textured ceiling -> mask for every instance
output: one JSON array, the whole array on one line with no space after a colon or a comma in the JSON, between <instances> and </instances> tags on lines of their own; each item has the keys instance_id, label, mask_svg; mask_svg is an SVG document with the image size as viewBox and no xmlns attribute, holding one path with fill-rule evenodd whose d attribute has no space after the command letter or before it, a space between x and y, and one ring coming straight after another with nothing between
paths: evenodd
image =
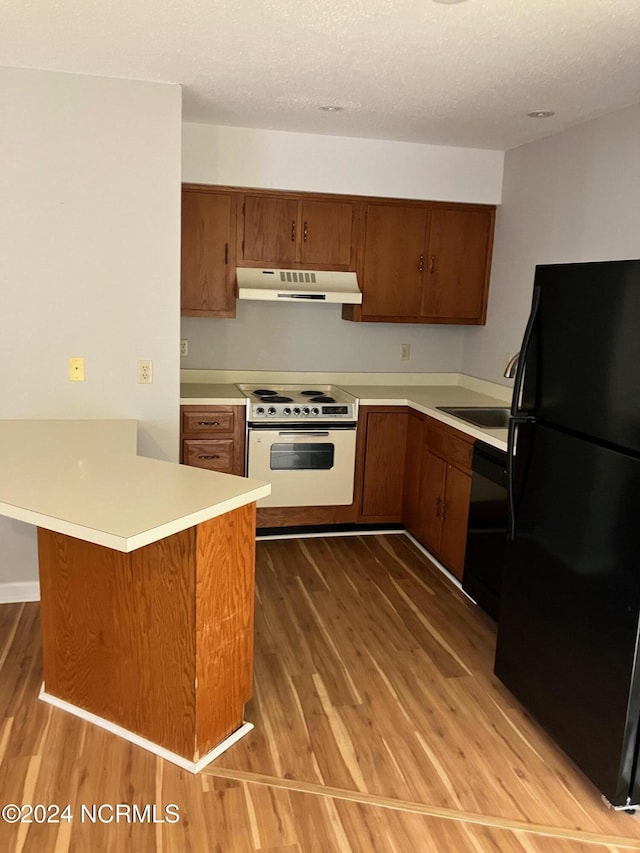
<instances>
[{"instance_id":1,"label":"textured ceiling","mask_svg":"<svg viewBox=\"0 0 640 853\"><path fill-rule=\"evenodd\" d=\"M640 101L640 0L473 0L444 6L428 0L322 0L313 4L292 0L39 0L2 0L0 7L0 61L5 65L178 83L184 86L184 120L195 122L487 148L507 149ZM535 120L526 117L527 110L554 109L555 117ZM343 112L321 112L320 105L342 105Z\"/></svg>"}]
</instances>

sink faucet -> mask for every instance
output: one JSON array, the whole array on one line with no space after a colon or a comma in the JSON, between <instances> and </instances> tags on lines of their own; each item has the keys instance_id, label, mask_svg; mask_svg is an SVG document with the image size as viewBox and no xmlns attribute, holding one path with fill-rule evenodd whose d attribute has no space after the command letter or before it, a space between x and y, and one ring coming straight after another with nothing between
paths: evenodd
<instances>
[{"instance_id":1,"label":"sink faucet","mask_svg":"<svg viewBox=\"0 0 640 853\"><path fill-rule=\"evenodd\" d=\"M504 373L504 377L509 379L513 379L515 377L519 359L520 353L518 352L510 359L505 369Z\"/></svg>"}]
</instances>

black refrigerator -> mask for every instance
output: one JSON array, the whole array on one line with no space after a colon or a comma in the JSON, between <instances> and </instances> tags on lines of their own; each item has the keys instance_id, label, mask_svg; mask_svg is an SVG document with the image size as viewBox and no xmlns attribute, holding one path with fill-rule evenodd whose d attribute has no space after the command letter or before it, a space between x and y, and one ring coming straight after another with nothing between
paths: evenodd
<instances>
[{"instance_id":1,"label":"black refrigerator","mask_svg":"<svg viewBox=\"0 0 640 853\"><path fill-rule=\"evenodd\" d=\"M640 697L640 260L537 266L535 275L533 300L516 377L509 430L508 471L509 532L499 618L495 673L615 808L632 808L640 803L640 775L638 771Z\"/></svg>"}]
</instances>

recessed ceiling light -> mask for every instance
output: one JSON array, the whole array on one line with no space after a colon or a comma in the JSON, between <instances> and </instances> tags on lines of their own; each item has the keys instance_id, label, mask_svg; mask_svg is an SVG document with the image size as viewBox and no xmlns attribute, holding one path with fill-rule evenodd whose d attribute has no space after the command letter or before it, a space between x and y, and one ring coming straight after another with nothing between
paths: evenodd
<instances>
[{"instance_id":1,"label":"recessed ceiling light","mask_svg":"<svg viewBox=\"0 0 640 853\"><path fill-rule=\"evenodd\" d=\"M555 115L555 112L550 110L535 110L527 113L527 116L533 118L546 118Z\"/></svg>"},{"instance_id":2,"label":"recessed ceiling light","mask_svg":"<svg viewBox=\"0 0 640 853\"><path fill-rule=\"evenodd\" d=\"M327 112L339 112L344 110L344 107L336 105L324 105L319 107L319 110Z\"/></svg>"}]
</instances>

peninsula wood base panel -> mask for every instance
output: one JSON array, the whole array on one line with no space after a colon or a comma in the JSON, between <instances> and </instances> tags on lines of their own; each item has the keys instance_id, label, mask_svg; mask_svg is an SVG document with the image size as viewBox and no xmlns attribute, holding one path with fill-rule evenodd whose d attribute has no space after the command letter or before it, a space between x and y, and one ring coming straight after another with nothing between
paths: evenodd
<instances>
[{"instance_id":1,"label":"peninsula wood base panel","mask_svg":"<svg viewBox=\"0 0 640 853\"><path fill-rule=\"evenodd\" d=\"M195 765L243 725L244 706L252 694L255 542L255 504L250 504L127 554L38 528L44 690L45 694L91 714Z\"/></svg>"}]
</instances>

